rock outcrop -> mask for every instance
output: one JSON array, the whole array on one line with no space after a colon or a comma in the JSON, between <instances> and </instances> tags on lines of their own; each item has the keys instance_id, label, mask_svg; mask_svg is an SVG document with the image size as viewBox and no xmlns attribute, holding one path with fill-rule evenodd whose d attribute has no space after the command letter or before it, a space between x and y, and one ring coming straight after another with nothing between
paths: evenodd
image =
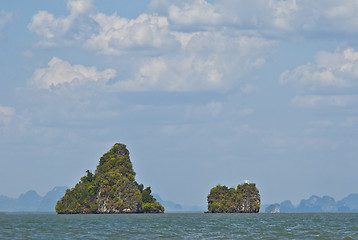
<instances>
[{"instance_id":1,"label":"rock outcrop","mask_svg":"<svg viewBox=\"0 0 358 240\"><path fill-rule=\"evenodd\" d=\"M210 193L207 198L208 202L208 213L258 213L260 208L260 198L259 191L254 183L249 184L245 183L241 185L239 184L236 189L234 188L229 188L225 186L218 185L211 189Z\"/></svg>"},{"instance_id":2,"label":"rock outcrop","mask_svg":"<svg viewBox=\"0 0 358 240\"><path fill-rule=\"evenodd\" d=\"M143 184L138 184L135 180L135 174L129 156L129 152L125 145L117 143L106 153L102 156L94 174L87 170L87 175L81 178L81 180L74 188L66 190L65 196L57 202L56 208L56 212L60 214L76 214L99 213L107 214L114 213L160 213L164 212L163 206L152 196L150 187L144 188Z\"/></svg>"}]
</instances>

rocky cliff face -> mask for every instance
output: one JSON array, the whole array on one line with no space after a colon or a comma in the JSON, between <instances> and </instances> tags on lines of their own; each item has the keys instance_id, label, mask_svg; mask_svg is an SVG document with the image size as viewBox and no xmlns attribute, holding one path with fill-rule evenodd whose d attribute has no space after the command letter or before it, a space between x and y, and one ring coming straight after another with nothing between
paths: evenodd
<instances>
[{"instance_id":1,"label":"rocky cliff face","mask_svg":"<svg viewBox=\"0 0 358 240\"><path fill-rule=\"evenodd\" d=\"M138 184L135 180L135 172L133 171L132 164L129 158L129 152L125 145L117 143L106 153L101 157L100 162L94 174L87 170L87 175L81 178L81 181L72 189L67 189L64 197L56 204L56 212L63 214L86 213L144 213L159 213L164 212L164 207L155 200L151 194L151 190L149 186L146 190L142 184Z\"/></svg>"},{"instance_id":2,"label":"rocky cliff face","mask_svg":"<svg viewBox=\"0 0 358 240\"><path fill-rule=\"evenodd\" d=\"M217 185L216 187L212 188L208 197L208 213L258 213L260 208L260 197L259 192L255 184L252 183L250 184L245 183L241 185L238 185L236 189L232 188L228 188L225 186Z\"/></svg>"}]
</instances>

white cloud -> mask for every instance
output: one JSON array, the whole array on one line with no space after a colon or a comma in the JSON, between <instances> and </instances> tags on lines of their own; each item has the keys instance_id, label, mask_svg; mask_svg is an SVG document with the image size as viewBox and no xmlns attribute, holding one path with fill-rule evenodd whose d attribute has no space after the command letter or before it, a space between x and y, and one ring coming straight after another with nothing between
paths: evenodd
<instances>
[{"instance_id":1,"label":"white cloud","mask_svg":"<svg viewBox=\"0 0 358 240\"><path fill-rule=\"evenodd\" d=\"M247 29L255 30L263 34L268 34L280 37L310 37L313 35L317 36L320 34L331 34L342 33L357 36L356 30L358 23L358 3L354 0L345 0L343 5L341 0L318 0L314 1L304 0L272 0L268 1L256 0L247 1L243 0L220 0L210 3L203 0L189 1L174 1L152 0L150 5L150 9L168 17L169 21L177 28L188 31L198 29L209 29L213 27L223 27ZM292 35L287 35L288 31Z\"/></svg>"},{"instance_id":2,"label":"white cloud","mask_svg":"<svg viewBox=\"0 0 358 240\"><path fill-rule=\"evenodd\" d=\"M321 108L330 107L351 107L357 105L358 96L352 93L358 86L358 52L351 48L344 49L338 49L333 53L324 51L317 53L314 63L309 63L299 66L292 70L288 70L282 73L280 77L280 82L283 84L291 84L298 88L300 94L293 98L291 102L294 106L301 107Z\"/></svg>"},{"instance_id":3,"label":"white cloud","mask_svg":"<svg viewBox=\"0 0 358 240\"><path fill-rule=\"evenodd\" d=\"M81 14L83 14L87 12L93 8L92 2L94 1L92 0L67 0L66 7L67 5L67 8L70 12L70 16L72 17L77 16Z\"/></svg>"},{"instance_id":4,"label":"white cloud","mask_svg":"<svg viewBox=\"0 0 358 240\"><path fill-rule=\"evenodd\" d=\"M252 1L234 0L217 1L212 3L203 0L187 1L173 1L151 0L150 12L140 15L134 19L127 19L114 14L109 16L103 13L96 13L91 1L79 0L67 1L68 16L56 18L53 14L42 11L33 16L29 29L39 35L41 45L72 44L76 42L88 50L94 51L98 54L113 55L122 60L127 57L126 62L132 71L113 86L119 91L149 91L153 90L176 91L216 90L225 91L239 82L246 75L266 63L267 49L272 48L274 41L265 39L266 34L273 34L283 36L290 32L315 34L323 29L341 31L337 29L329 29L331 22L343 20L344 13L353 16L356 12L340 7L338 0L331 0L321 5L305 0L301 1L291 0ZM294 82L300 85L307 85L313 89L321 87L347 87L353 85L358 75L356 53L352 48L330 54L325 52L317 54L317 63L303 65L281 75L281 82ZM358 7L350 0L348 4L352 10ZM252 91L246 87L247 92Z\"/></svg>"},{"instance_id":5,"label":"white cloud","mask_svg":"<svg viewBox=\"0 0 358 240\"><path fill-rule=\"evenodd\" d=\"M120 17L115 14L111 16L109 16L100 13L92 18L99 24L99 31L97 34L93 34L85 43L86 48L97 51L102 54L115 55L119 55L125 52L136 50L139 50L151 48L160 49L169 45L174 40L174 36L169 33L168 28L168 22L166 18L147 14L143 14L132 20Z\"/></svg>"},{"instance_id":6,"label":"white cloud","mask_svg":"<svg viewBox=\"0 0 358 240\"><path fill-rule=\"evenodd\" d=\"M66 44L64 45L72 44L76 41L80 39L84 31L88 31L92 22L88 19L85 21L80 21L81 16L82 17L86 18L85 13L86 13L93 8L92 4L92 0L67 0L67 8L70 12L69 16L56 18L54 15L46 11L40 11L32 17L30 24L28 25L28 29L33 32L41 38L39 45L47 47L55 46L59 44Z\"/></svg>"},{"instance_id":7,"label":"white cloud","mask_svg":"<svg viewBox=\"0 0 358 240\"><path fill-rule=\"evenodd\" d=\"M143 91L154 90L177 91L196 91L200 90L221 91L225 91L236 85L245 76L251 71L258 68L265 62L265 58L269 48L274 45L274 41L268 41L258 37L239 36L232 36L219 32L199 32L191 35L185 44L181 47L173 49L168 54L158 57L144 59L138 66L133 76L117 83L116 86L120 91Z\"/></svg>"},{"instance_id":8,"label":"white cloud","mask_svg":"<svg viewBox=\"0 0 358 240\"><path fill-rule=\"evenodd\" d=\"M333 53L325 52L319 52L316 57L316 61L314 64L310 63L297 67L291 71L286 71L280 75L280 79L281 83L293 83L299 86L309 87L311 90L315 90L329 87L334 88L346 88L354 86L358 86L358 52L351 48L348 48L344 50L337 50Z\"/></svg>"},{"instance_id":9,"label":"white cloud","mask_svg":"<svg viewBox=\"0 0 358 240\"><path fill-rule=\"evenodd\" d=\"M94 51L98 54L113 55L132 70L113 86L113 90L124 91L150 91L154 90L167 91L225 91L236 85L240 80L254 69L260 68L265 62L268 51L276 42L264 39L255 33L235 30L210 29L206 31L185 32L171 29L171 23L166 16L160 16L156 14L142 14L134 19L126 19L115 14L108 16L102 13L93 14L88 12L92 9L91 0L87 5L82 1L68 1L67 7L70 12L69 16L62 18L56 18L50 13L42 11L35 15L29 25L29 29L37 34L41 39L40 44L50 46L62 43L71 44L78 40L86 49ZM210 19L214 19L217 14L209 3L202 0L193 2L187 1L179 6L183 8L170 7L171 17L175 12L188 15L186 17L202 23L207 21L207 15L202 15L202 10L211 14ZM56 78L43 80L49 73L43 69L36 71L33 80L47 89L51 84L55 85L64 82L70 82L74 78ZM75 38L72 33L77 34L77 30L83 26L89 26L91 21L96 27L87 32L86 38ZM85 14L85 22L89 22L78 26L74 23Z\"/></svg>"},{"instance_id":10,"label":"white cloud","mask_svg":"<svg viewBox=\"0 0 358 240\"><path fill-rule=\"evenodd\" d=\"M291 22L296 22L292 19L295 12L299 9L295 0L283 1L276 1L278 0L269 1L251 0L253 1L233 0L216 1L212 4L204 0L186 1L172 1L152 0L150 7L152 11L160 13L167 16L174 28L179 28L183 30L191 30L204 29L209 30L215 27L222 27L252 29L274 28L288 30L291 28Z\"/></svg>"},{"instance_id":11,"label":"white cloud","mask_svg":"<svg viewBox=\"0 0 358 240\"><path fill-rule=\"evenodd\" d=\"M106 81L114 77L116 74L115 70L111 69L107 69L101 72L97 71L96 67L87 67L80 65L73 65L54 56L48 64L48 68L42 68L35 71L31 80L31 83L37 87L42 88L49 89L53 86L56 86L60 84L73 82L82 83L89 80L94 81Z\"/></svg>"},{"instance_id":12,"label":"white cloud","mask_svg":"<svg viewBox=\"0 0 358 240\"><path fill-rule=\"evenodd\" d=\"M327 30L332 29L339 32L356 33L355 29L358 27L358 5L357 1L353 0L347 0L343 2L338 0L330 0L322 12L322 19L321 23L325 23L323 25ZM320 5L323 6L325 5Z\"/></svg>"},{"instance_id":13,"label":"white cloud","mask_svg":"<svg viewBox=\"0 0 358 240\"><path fill-rule=\"evenodd\" d=\"M68 31L71 25L71 19L69 18L60 18L56 19L53 14L51 14L46 11L40 11L35 15L34 15L31 22L29 26L29 30L34 32L38 35L46 39L52 39L54 38L62 35Z\"/></svg>"},{"instance_id":14,"label":"white cloud","mask_svg":"<svg viewBox=\"0 0 358 240\"><path fill-rule=\"evenodd\" d=\"M265 32L292 30L292 24L295 14L300 9L297 5L296 0L280 1L275 0L271 1L265 1L257 0L251 1L221 0L215 6L216 8L221 9L221 14L225 19L225 24L232 24L236 27L241 28L247 28L254 29Z\"/></svg>"},{"instance_id":15,"label":"white cloud","mask_svg":"<svg viewBox=\"0 0 358 240\"><path fill-rule=\"evenodd\" d=\"M0 123L7 124L9 124L13 117L15 113L15 109L14 108L0 105Z\"/></svg>"},{"instance_id":16,"label":"white cloud","mask_svg":"<svg viewBox=\"0 0 358 240\"><path fill-rule=\"evenodd\" d=\"M76 43L83 44L88 48L104 54L118 54L135 49L152 47L157 49L173 44L173 36L177 32L218 31L224 29L243 29L257 32L263 36L267 34L280 38L291 37L307 37L331 34L335 34L336 37L349 35L356 36L357 34L355 30L358 26L358 4L353 0L347 0L344 5L338 0L321 0L313 1L303 0L299 1L293 0L272 0L268 1L256 0L247 1L243 0L220 0L210 3L204 0L193 0L174 1L152 0L149 5L150 13L141 15L135 19L126 19L116 15L108 16L102 13L96 13L91 0L67 0L66 4L70 14L65 17L57 17L46 11L40 11L33 16L28 28L41 38L39 44L43 46L55 46L61 44L72 44Z\"/></svg>"},{"instance_id":17,"label":"white cloud","mask_svg":"<svg viewBox=\"0 0 358 240\"><path fill-rule=\"evenodd\" d=\"M173 23L177 24L181 24L185 25L185 24L205 25L203 26L210 25L214 25L218 23L222 18L221 14L217 12L213 5L203 0L193 0L195 1L186 2L184 1L179 3L179 6L174 4L168 6L168 12L169 18Z\"/></svg>"},{"instance_id":18,"label":"white cloud","mask_svg":"<svg viewBox=\"0 0 358 240\"><path fill-rule=\"evenodd\" d=\"M5 25L7 23L10 21L11 21L13 15L14 14L10 12L6 12L2 10L0 10L0 29L2 29Z\"/></svg>"}]
</instances>

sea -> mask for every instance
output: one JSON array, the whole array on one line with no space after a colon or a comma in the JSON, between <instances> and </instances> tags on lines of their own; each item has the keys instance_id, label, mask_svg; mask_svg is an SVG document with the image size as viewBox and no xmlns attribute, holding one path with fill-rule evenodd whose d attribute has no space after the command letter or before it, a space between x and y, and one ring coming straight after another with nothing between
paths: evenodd
<instances>
[{"instance_id":1,"label":"sea","mask_svg":"<svg viewBox=\"0 0 358 240\"><path fill-rule=\"evenodd\" d=\"M284 213L270 214L266 213L250 214L222 214L188 213L140 214L98 215L60 215L49 213L1 213L0 218L0 239L119 239L358 239L358 213Z\"/></svg>"}]
</instances>

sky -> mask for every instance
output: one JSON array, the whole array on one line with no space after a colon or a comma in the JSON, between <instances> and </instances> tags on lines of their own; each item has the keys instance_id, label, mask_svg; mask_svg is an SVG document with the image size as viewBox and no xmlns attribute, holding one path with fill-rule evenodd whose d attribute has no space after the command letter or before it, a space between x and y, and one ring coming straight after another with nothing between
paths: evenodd
<instances>
[{"instance_id":1,"label":"sky","mask_svg":"<svg viewBox=\"0 0 358 240\"><path fill-rule=\"evenodd\" d=\"M274 203L289 199L296 204L314 194L319 196L328 195L338 200L350 194L358 192L358 2L354 0L210 0L125 0L121 1L111 0L3 0L0 5L0 193L14 198L33 188L42 196L56 186L74 187L87 169L94 171L102 155L118 142L127 145L138 183L148 186L163 199L186 205L207 206L206 198L211 188L219 184L233 187L247 180L256 184L260 191L262 203Z\"/></svg>"}]
</instances>

